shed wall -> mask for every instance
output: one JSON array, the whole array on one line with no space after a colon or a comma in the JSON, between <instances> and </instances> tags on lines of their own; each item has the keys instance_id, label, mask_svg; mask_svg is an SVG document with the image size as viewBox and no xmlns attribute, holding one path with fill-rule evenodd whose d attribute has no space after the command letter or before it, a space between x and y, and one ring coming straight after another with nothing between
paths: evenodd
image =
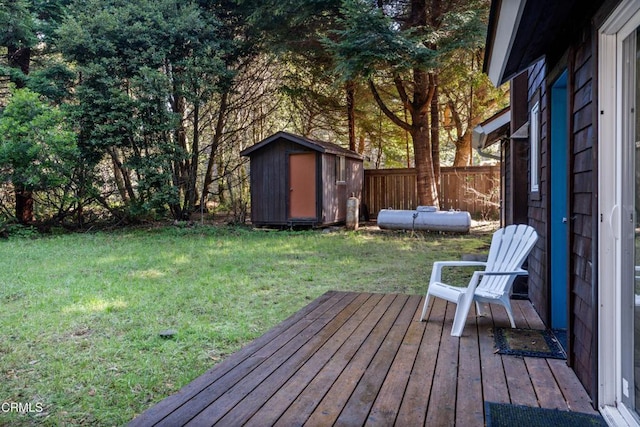
<instances>
[{"instance_id":1,"label":"shed wall","mask_svg":"<svg viewBox=\"0 0 640 427\"><path fill-rule=\"evenodd\" d=\"M321 216L322 224L325 225L344 222L346 219L346 208L347 200L352 193L360 200L362 200L363 176L364 170L362 161L350 158L345 158L346 178L346 182L337 183L336 155L330 154L322 154L322 212Z\"/></svg>"},{"instance_id":2,"label":"shed wall","mask_svg":"<svg viewBox=\"0 0 640 427\"><path fill-rule=\"evenodd\" d=\"M280 139L251 154L250 178L251 186L251 215L252 223L259 225L286 225L288 221L288 153L293 152L313 152L313 151L285 139Z\"/></svg>"},{"instance_id":3,"label":"shed wall","mask_svg":"<svg viewBox=\"0 0 640 427\"><path fill-rule=\"evenodd\" d=\"M358 198L362 198L363 178L363 160L345 156L346 182L336 183L336 155L331 153L323 153L283 137L275 140L250 153L251 211L252 223L259 226L263 225L286 226L290 225L289 210L290 197L289 168L289 159L291 153L315 153L317 160L317 174L315 199L317 208L317 215L312 219L304 218L303 223L311 225L327 225L346 221L346 207L347 199L353 192Z\"/></svg>"}]
</instances>

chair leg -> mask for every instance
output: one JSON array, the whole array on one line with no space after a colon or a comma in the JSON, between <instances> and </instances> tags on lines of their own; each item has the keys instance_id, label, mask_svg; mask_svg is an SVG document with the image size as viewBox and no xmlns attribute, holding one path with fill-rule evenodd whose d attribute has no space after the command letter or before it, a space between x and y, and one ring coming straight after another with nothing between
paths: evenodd
<instances>
[{"instance_id":1,"label":"chair leg","mask_svg":"<svg viewBox=\"0 0 640 427\"><path fill-rule=\"evenodd\" d=\"M425 319L427 312L430 296L428 292L427 293L425 299L421 316L420 321L425 321Z\"/></svg>"},{"instance_id":2,"label":"chair leg","mask_svg":"<svg viewBox=\"0 0 640 427\"><path fill-rule=\"evenodd\" d=\"M516 326L512 312L512 310L509 298L508 297L500 300L505 308L506 311L509 318L510 322L512 328L516 328Z\"/></svg>"},{"instance_id":3,"label":"chair leg","mask_svg":"<svg viewBox=\"0 0 640 427\"><path fill-rule=\"evenodd\" d=\"M458 302L455 313L451 332L451 336L457 337L461 336L466 322L469 311L473 301L473 295L463 295Z\"/></svg>"}]
</instances>

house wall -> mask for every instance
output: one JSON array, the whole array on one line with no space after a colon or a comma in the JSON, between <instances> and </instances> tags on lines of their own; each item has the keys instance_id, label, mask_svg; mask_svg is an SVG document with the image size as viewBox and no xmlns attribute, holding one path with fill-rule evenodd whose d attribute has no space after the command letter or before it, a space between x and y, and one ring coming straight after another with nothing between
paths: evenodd
<instances>
[{"instance_id":1,"label":"house wall","mask_svg":"<svg viewBox=\"0 0 640 427\"><path fill-rule=\"evenodd\" d=\"M570 189L570 247L569 283L570 325L572 329L570 347L570 362L586 389L595 397L597 375L595 364L597 355L595 318L597 311L597 305L595 283L593 279L593 256L592 245L596 239L597 231L593 225L597 207L595 201L597 174L594 167L596 153L594 145L597 119L596 84L595 80L597 65L593 47L592 32L587 30L571 51L569 59L572 71L569 79L570 107L572 113L570 117Z\"/></svg>"},{"instance_id":2,"label":"house wall","mask_svg":"<svg viewBox=\"0 0 640 427\"><path fill-rule=\"evenodd\" d=\"M512 186L512 180L513 174L511 171L512 160L511 153L512 140L507 140L501 143L501 183L500 206L500 222L502 227L513 223L512 214L513 209Z\"/></svg>"},{"instance_id":3,"label":"house wall","mask_svg":"<svg viewBox=\"0 0 640 427\"><path fill-rule=\"evenodd\" d=\"M506 190L505 219L506 224L518 224L527 222L528 214L527 206L528 184L527 177L520 172L528 169L528 145L523 138L508 139L505 171L505 175L508 179ZM512 133L517 131L529 121L528 95L528 73L525 71L511 81L511 126Z\"/></svg>"},{"instance_id":4,"label":"house wall","mask_svg":"<svg viewBox=\"0 0 640 427\"><path fill-rule=\"evenodd\" d=\"M529 69L529 82L528 97L530 109L538 100L540 108L540 192L529 192L528 209L529 223L537 229L539 240L528 261L529 279L529 297L541 317L549 325L551 320L550 279L549 265L552 261L550 254L550 214L549 210L550 190L550 115L549 106L550 88L560 69L568 68L569 119L569 158L567 167L569 191L568 209L569 243L568 289L569 331L568 362L573 368L585 388L594 399L597 390L595 362L597 355L595 319L597 308L595 286L593 279L594 264L592 247L597 231L594 226L596 180L595 163L596 107L595 78L597 69L591 28L585 28L579 39L574 41L558 63L547 64L543 59Z\"/></svg>"},{"instance_id":5,"label":"house wall","mask_svg":"<svg viewBox=\"0 0 640 427\"><path fill-rule=\"evenodd\" d=\"M547 260L546 255L549 251L547 233L548 173L547 103L546 73L547 69L545 61L540 61L529 69L528 99L530 112L536 102L539 103L540 117L539 191L535 192L529 191L528 210L529 224L535 228L539 237L538 242L528 258L529 284L529 297L542 319L547 319L547 324L550 315L549 298L549 288L547 278ZM529 179L531 179L531 162L528 163ZM528 186L531 188L531 181Z\"/></svg>"}]
</instances>

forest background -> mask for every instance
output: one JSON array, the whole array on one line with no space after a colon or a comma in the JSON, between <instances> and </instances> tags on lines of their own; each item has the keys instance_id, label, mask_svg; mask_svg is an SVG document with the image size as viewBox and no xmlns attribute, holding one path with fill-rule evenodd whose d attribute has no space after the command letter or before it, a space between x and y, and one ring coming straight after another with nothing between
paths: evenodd
<instances>
[{"instance_id":1,"label":"forest background","mask_svg":"<svg viewBox=\"0 0 640 427\"><path fill-rule=\"evenodd\" d=\"M98 224L127 224L159 219L188 220L195 214L228 212L233 221L244 222L249 208L248 163L239 152L280 130L341 144L364 155L366 168L416 167L420 204L438 205L437 184L441 165L466 166L479 163L471 148L471 132L476 125L508 104L507 90L493 88L481 70L490 0L0 0L0 232L13 224L52 228L86 229Z\"/></svg>"}]
</instances>

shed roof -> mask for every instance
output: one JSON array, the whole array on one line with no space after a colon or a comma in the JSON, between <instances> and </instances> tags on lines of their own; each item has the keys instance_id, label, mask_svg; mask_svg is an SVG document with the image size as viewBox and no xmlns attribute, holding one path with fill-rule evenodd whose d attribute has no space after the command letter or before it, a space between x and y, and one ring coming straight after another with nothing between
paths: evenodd
<instances>
[{"instance_id":1,"label":"shed roof","mask_svg":"<svg viewBox=\"0 0 640 427\"><path fill-rule=\"evenodd\" d=\"M256 151L266 146L279 139L285 139L303 146L310 149L323 153L341 155L359 160L363 160L363 156L353 151L340 146L336 144L324 141L314 140L301 136L282 131L280 131L247 148L239 153L243 156L249 156Z\"/></svg>"}]
</instances>

